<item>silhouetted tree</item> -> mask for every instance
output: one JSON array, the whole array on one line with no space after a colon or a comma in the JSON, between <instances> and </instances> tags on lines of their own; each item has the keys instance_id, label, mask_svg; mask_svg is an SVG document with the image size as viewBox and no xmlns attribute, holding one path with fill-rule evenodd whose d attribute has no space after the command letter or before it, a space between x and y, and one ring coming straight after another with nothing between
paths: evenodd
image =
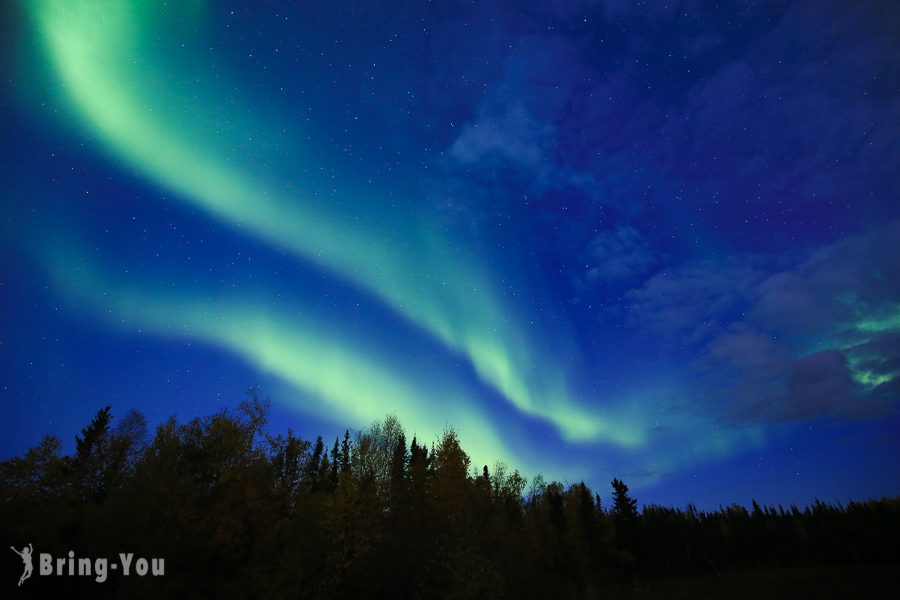
<instances>
[{"instance_id":1,"label":"silhouetted tree","mask_svg":"<svg viewBox=\"0 0 900 600\"><path fill-rule=\"evenodd\" d=\"M477 470L450 427L429 448L414 436L408 448L401 423L393 416L335 442L327 453L320 436L313 444L288 430L286 435L265 435L268 404L253 390L237 408L179 424L173 417L159 425L148 440L144 416L132 411L113 424L111 409L104 407L78 435L73 455L64 457L60 440L49 436L23 455L0 462L0 537L19 547L27 543L61 557L73 547L83 556L105 556L126 549L139 555L167 557L166 578L115 578L102 587L85 587L85 595L117 597L185 597L195 590L213 597L330 598L390 596L400 598L490 598L523 597L588 598L615 594L613 587L635 579L717 575L739 569L892 564L900 563L900 503L897 499L833 505L818 501L807 507L727 506L714 511L637 505L623 481L613 479L612 509L604 513L598 496L584 483L545 482L541 474L528 481L501 461ZM84 579L43 578L28 583L42 595L80 594ZM14 581L21 575L16 561L0 561L0 578Z\"/></svg>"},{"instance_id":2,"label":"silhouetted tree","mask_svg":"<svg viewBox=\"0 0 900 600\"><path fill-rule=\"evenodd\" d=\"M349 471L351 458L350 454L351 452L351 437L349 429L345 431L343 440L341 444L340 466L339 468L340 472L344 472Z\"/></svg>"},{"instance_id":3,"label":"silhouetted tree","mask_svg":"<svg viewBox=\"0 0 900 600\"><path fill-rule=\"evenodd\" d=\"M629 488L625 483L615 477L611 483L613 490L613 512L619 519L634 519L637 515L637 501L628 496Z\"/></svg>"},{"instance_id":4,"label":"silhouetted tree","mask_svg":"<svg viewBox=\"0 0 900 600\"><path fill-rule=\"evenodd\" d=\"M390 485L391 503L392 508L396 508L399 504L402 498L406 484L406 474L408 458L408 453L405 435L401 432L398 437L396 445L393 452L391 463Z\"/></svg>"},{"instance_id":5,"label":"silhouetted tree","mask_svg":"<svg viewBox=\"0 0 900 600\"><path fill-rule=\"evenodd\" d=\"M338 437L336 437L332 448L330 454L331 459L329 467L330 467L328 475L328 484L329 490L333 491L338 483L338 476L341 470L341 454L339 450L339 441Z\"/></svg>"},{"instance_id":6,"label":"silhouetted tree","mask_svg":"<svg viewBox=\"0 0 900 600\"><path fill-rule=\"evenodd\" d=\"M324 451L324 445L321 436L318 436L311 452L306 461L303 472L303 478L306 485L313 490L318 490L319 477L321 469L321 464Z\"/></svg>"}]
</instances>

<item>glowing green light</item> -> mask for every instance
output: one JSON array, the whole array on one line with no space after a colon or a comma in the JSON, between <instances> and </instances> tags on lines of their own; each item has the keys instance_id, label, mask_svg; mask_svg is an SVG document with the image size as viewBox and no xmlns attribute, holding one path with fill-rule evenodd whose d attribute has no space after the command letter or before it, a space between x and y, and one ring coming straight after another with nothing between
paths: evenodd
<instances>
[{"instance_id":1,"label":"glowing green light","mask_svg":"<svg viewBox=\"0 0 900 600\"><path fill-rule=\"evenodd\" d=\"M878 368L880 361L878 357L861 355L855 348L848 348L848 362L852 378L861 385L869 388L873 388L892 381L899 373L891 373L879 372Z\"/></svg>"},{"instance_id":2,"label":"glowing green light","mask_svg":"<svg viewBox=\"0 0 900 600\"><path fill-rule=\"evenodd\" d=\"M472 398L449 377L432 372L425 374L356 348L355 339L316 320L308 320L272 309L263 309L256 303L228 300L213 302L125 287L105 276L86 260L74 261L75 252L70 247L63 251L55 251L47 261L55 287L83 312L84 307L118 329L133 332L138 330L172 338L197 340L232 352L257 369L274 375L295 389L307 392L301 408L332 422L364 425L383 418L387 411L395 412L410 432L427 441L449 423L455 426L475 459L484 463L503 457L522 468L533 469L549 465L535 465L513 453L484 418Z\"/></svg>"},{"instance_id":3,"label":"glowing green light","mask_svg":"<svg viewBox=\"0 0 900 600\"><path fill-rule=\"evenodd\" d=\"M164 65L153 32L165 4L122 0L36 0L25 2L51 66L72 111L84 127L118 160L178 194L179 200L320 266L372 292L406 318L468 358L477 374L521 411L554 424L564 438L577 441L602 440L631 447L643 442L642 431L601 417L573 401L561 371L537 352L540 345L515 326L519 310L501 299L489 270L474 256L447 243L438 229L413 215L399 215L369 196L350 200L349 214L323 205L309 192L287 192L286 180L297 186L295 165L280 154L257 147L252 151L264 154L255 162L291 174L287 177L257 172L236 159L227 149L251 137L247 132L269 129L255 116L265 110L237 110L218 99L223 93L186 84L197 76L180 65ZM239 133L227 135L193 108L200 106ZM384 216L361 222L359 214ZM193 14L202 14L202 3L194 3Z\"/></svg>"},{"instance_id":4,"label":"glowing green light","mask_svg":"<svg viewBox=\"0 0 900 600\"><path fill-rule=\"evenodd\" d=\"M876 333L880 332L900 330L900 306L894 306L893 310L884 315L876 317L871 317L860 321L855 325L859 331Z\"/></svg>"},{"instance_id":5,"label":"glowing green light","mask_svg":"<svg viewBox=\"0 0 900 600\"><path fill-rule=\"evenodd\" d=\"M861 370L856 372L856 370L852 372L853 379L860 384L867 387L875 387L891 381L897 374L881 374L870 371Z\"/></svg>"}]
</instances>

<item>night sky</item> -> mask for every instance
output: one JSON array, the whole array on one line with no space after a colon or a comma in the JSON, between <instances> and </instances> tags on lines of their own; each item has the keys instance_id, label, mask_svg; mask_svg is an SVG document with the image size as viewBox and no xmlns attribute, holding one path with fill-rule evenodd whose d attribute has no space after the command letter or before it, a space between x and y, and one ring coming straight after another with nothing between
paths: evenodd
<instances>
[{"instance_id":1,"label":"night sky","mask_svg":"<svg viewBox=\"0 0 900 600\"><path fill-rule=\"evenodd\" d=\"M604 494L613 475L625 479L640 501L679 505L862 499L900 493L900 9L896 2L633 2L625 0L506 2L163 2L116 0L27 0L3 4L0 241L0 459L22 453L47 433L59 435L71 451L74 434L107 402L119 416L136 407L155 425L173 414L184 420L236 405L251 384L272 398L271 431L332 436L395 413L421 441L453 424L477 465L503 459L527 475L586 482Z\"/></svg>"}]
</instances>

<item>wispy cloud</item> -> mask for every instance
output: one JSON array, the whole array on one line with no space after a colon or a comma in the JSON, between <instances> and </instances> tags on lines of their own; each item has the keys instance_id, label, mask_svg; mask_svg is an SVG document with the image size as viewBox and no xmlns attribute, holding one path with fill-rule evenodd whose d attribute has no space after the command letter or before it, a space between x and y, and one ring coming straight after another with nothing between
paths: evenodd
<instances>
[{"instance_id":1,"label":"wispy cloud","mask_svg":"<svg viewBox=\"0 0 900 600\"><path fill-rule=\"evenodd\" d=\"M893 320L900 294L900 223L896 222L812 250L786 270L782 257L749 256L745 261L687 263L655 275L626 295L632 302L629 312L634 326L658 334L662 342L687 348L693 355L694 378L701 402L692 408L701 412L710 410L726 419L742 421L771 421L872 416L892 410L899 397L886 392L896 389L896 379L900 373L899 325ZM881 324L866 329L866 322Z\"/></svg>"}]
</instances>

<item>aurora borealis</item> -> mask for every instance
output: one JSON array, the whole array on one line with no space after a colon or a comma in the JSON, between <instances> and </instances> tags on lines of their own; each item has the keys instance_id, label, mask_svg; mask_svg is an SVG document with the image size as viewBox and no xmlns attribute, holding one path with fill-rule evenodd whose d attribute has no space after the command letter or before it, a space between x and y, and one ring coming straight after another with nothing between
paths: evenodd
<instances>
[{"instance_id":1,"label":"aurora borealis","mask_svg":"<svg viewBox=\"0 0 900 600\"><path fill-rule=\"evenodd\" d=\"M642 500L677 503L784 502L897 494L900 384L900 92L898 12L890 3L747 3L739 9L686 2L569 1L558 3L254 3L33 0L3 9L5 69L3 247L3 453L20 453L44 433L68 431L103 404L144 410L151 421L202 414L234 403L247 385L258 385L273 398L275 422L310 435L364 426L390 412L425 439L452 423L479 464L500 458L526 472L601 484L616 474L628 480Z\"/></svg>"}]
</instances>

